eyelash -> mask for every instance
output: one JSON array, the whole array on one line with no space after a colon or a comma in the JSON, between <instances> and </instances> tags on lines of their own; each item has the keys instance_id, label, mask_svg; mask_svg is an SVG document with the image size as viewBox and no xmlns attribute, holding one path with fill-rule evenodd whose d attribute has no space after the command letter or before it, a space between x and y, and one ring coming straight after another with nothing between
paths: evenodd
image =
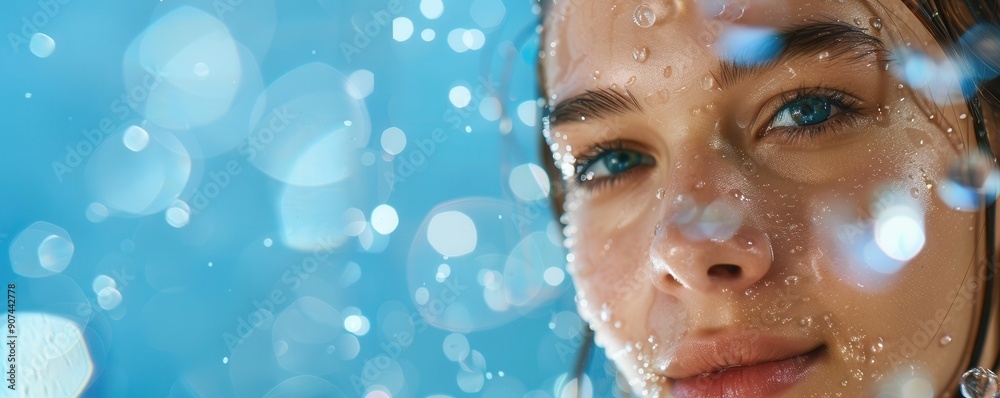
<instances>
[{"instance_id":1,"label":"eyelash","mask_svg":"<svg viewBox=\"0 0 1000 398\"><path fill-rule=\"evenodd\" d=\"M801 144L806 140L831 133L834 129L855 121L857 116L863 109L861 102L845 90L823 87L803 88L781 94L781 102L775 107L769 118L770 122L755 135L759 139L769 135L787 145ZM590 193L613 187L635 173L641 171L642 167L634 167L622 173L595 180L583 180L583 173L604 155L610 152L628 149L619 138L595 144L585 152L577 156L574 165L574 174L570 182L569 190L583 188ZM770 127L779 112L792 103L809 98L818 98L829 102L841 111L828 120L815 124L796 127Z\"/></svg>"}]
</instances>

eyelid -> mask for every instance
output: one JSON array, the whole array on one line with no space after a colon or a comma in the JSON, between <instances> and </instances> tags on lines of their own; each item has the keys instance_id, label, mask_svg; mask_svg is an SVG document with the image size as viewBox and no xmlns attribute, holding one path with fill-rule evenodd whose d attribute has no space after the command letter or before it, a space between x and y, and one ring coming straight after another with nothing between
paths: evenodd
<instances>
[{"instance_id":1,"label":"eyelid","mask_svg":"<svg viewBox=\"0 0 1000 398\"><path fill-rule=\"evenodd\" d=\"M631 178L638 173L656 166L656 158L651 151L644 145L634 141L616 138L596 143L581 150L579 154L574 155L575 161L573 165L574 173L569 182L568 190L574 190L578 188L583 188L589 192L596 192L620 182L626 178ZM595 180L581 181L582 171L585 170L607 152L618 150L628 150L637 152L649 159L649 164L643 163L628 170L623 173Z\"/></svg>"},{"instance_id":2,"label":"eyelid","mask_svg":"<svg viewBox=\"0 0 1000 398\"><path fill-rule=\"evenodd\" d=\"M758 114L753 120L751 125L757 125L762 117L766 115L767 124L754 128L754 139L759 140L771 134L776 130L791 129L823 128L823 126L836 120L862 112L865 108L865 103L847 90L827 87L821 85L816 87L802 87L798 89L784 92L772 98L765 103ZM812 126L772 128L773 120L784 107L797 100L809 97L822 98L831 101L834 106L838 107L841 111L835 118Z\"/></svg>"}]
</instances>

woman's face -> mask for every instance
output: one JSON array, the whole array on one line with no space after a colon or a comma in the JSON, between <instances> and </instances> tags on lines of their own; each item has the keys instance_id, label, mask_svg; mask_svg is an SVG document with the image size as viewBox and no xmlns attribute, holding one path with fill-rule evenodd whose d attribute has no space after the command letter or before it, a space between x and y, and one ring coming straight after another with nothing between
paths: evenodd
<instances>
[{"instance_id":1,"label":"woman's face","mask_svg":"<svg viewBox=\"0 0 1000 398\"><path fill-rule=\"evenodd\" d=\"M654 1L559 0L547 14L542 48L545 89L554 107L546 137L567 182L567 239L580 312L596 331L596 338L639 394L689 396L874 396L882 392L938 394L954 387L973 341L979 288L981 216L973 203L961 209L960 188L946 178L950 172L982 160L964 155L975 142L968 113L941 49L902 1L818 0Z\"/></svg>"}]
</instances>

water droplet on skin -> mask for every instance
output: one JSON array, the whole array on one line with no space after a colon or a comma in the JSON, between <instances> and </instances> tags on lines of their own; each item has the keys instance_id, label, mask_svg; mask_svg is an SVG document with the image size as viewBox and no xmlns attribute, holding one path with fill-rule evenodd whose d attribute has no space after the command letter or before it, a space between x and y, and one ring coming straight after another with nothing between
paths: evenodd
<instances>
[{"instance_id":1,"label":"water droplet on skin","mask_svg":"<svg viewBox=\"0 0 1000 398\"><path fill-rule=\"evenodd\" d=\"M601 75L601 71L599 69L595 69L595 70L592 75L595 80L599 79Z\"/></svg>"},{"instance_id":2,"label":"water droplet on skin","mask_svg":"<svg viewBox=\"0 0 1000 398\"><path fill-rule=\"evenodd\" d=\"M883 25L881 19L876 17L872 17L869 21L872 28L877 31L881 30Z\"/></svg>"},{"instance_id":3,"label":"water droplet on skin","mask_svg":"<svg viewBox=\"0 0 1000 398\"><path fill-rule=\"evenodd\" d=\"M848 381L846 380L845 380L841 382L841 386L846 387L848 385Z\"/></svg>"},{"instance_id":4,"label":"water droplet on skin","mask_svg":"<svg viewBox=\"0 0 1000 398\"><path fill-rule=\"evenodd\" d=\"M666 78L670 78L672 75L672 67L670 66L666 66L663 71L663 77Z\"/></svg>"},{"instance_id":5,"label":"water droplet on skin","mask_svg":"<svg viewBox=\"0 0 1000 398\"><path fill-rule=\"evenodd\" d=\"M606 304L602 304L601 312L600 313L600 317L601 321L606 322L608 322L610 318L610 312L608 309Z\"/></svg>"},{"instance_id":6,"label":"water droplet on skin","mask_svg":"<svg viewBox=\"0 0 1000 398\"><path fill-rule=\"evenodd\" d=\"M616 328L621 328L621 323L620 321L616 321L613 326Z\"/></svg>"},{"instance_id":7,"label":"water droplet on skin","mask_svg":"<svg viewBox=\"0 0 1000 398\"><path fill-rule=\"evenodd\" d=\"M660 188L656 193L656 198L662 200L665 196L666 191L664 188Z\"/></svg>"},{"instance_id":8,"label":"water droplet on skin","mask_svg":"<svg viewBox=\"0 0 1000 398\"><path fill-rule=\"evenodd\" d=\"M798 281L799 281L799 277L794 275L792 275L785 278L785 284L790 286L797 285Z\"/></svg>"},{"instance_id":9,"label":"water droplet on skin","mask_svg":"<svg viewBox=\"0 0 1000 398\"><path fill-rule=\"evenodd\" d=\"M641 62L645 62L648 57L648 52L647 48L643 47L642 48L638 48L633 50L633 56L634 60L641 63Z\"/></svg>"},{"instance_id":10,"label":"water droplet on skin","mask_svg":"<svg viewBox=\"0 0 1000 398\"><path fill-rule=\"evenodd\" d=\"M826 60L828 57L829 59L830 54L828 51L822 51L818 56L818 60L821 61Z\"/></svg>"},{"instance_id":11,"label":"water droplet on skin","mask_svg":"<svg viewBox=\"0 0 1000 398\"><path fill-rule=\"evenodd\" d=\"M964 114L960 114L959 118L962 120L965 120L967 118L967 114L963 113Z\"/></svg>"},{"instance_id":12,"label":"water droplet on skin","mask_svg":"<svg viewBox=\"0 0 1000 398\"><path fill-rule=\"evenodd\" d=\"M942 336L938 343L942 346L948 345L952 340L951 336L949 335L944 335L946 336Z\"/></svg>"},{"instance_id":13,"label":"water droplet on skin","mask_svg":"<svg viewBox=\"0 0 1000 398\"><path fill-rule=\"evenodd\" d=\"M656 20L656 14L652 7L647 4L641 4L634 9L633 15L633 19L637 26L643 28L647 28L655 24Z\"/></svg>"},{"instance_id":14,"label":"water droplet on skin","mask_svg":"<svg viewBox=\"0 0 1000 398\"><path fill-rule=\"evenodd\" d=\"M813 326L813 322L812 318L807 316L807 317L802 318L799 323L803 328L810 328Z\"/></svg>"},{"instance_id":15,"label":"water droplet on skin","mask_svg":"<svg viewBox=\"0 0 1000 398\"><path fill-rule=\"evenodd\" d=\"M715 86L715 80L713 76L712 75L708 75L703 78L702 83L702 88L707 91L708 90L712 90Z\"/></svg>"},{"instance_id":16,"label":"water droplet on skin","mask_svg":"<svg viewBox=\"0 0 1000 398\"><path fill-rule=\"evenodd\" d=\"M864 376L863 372L859 369L856 369L852 371L852 375L855 379L860 381L863 380L863 376Z\"/></svg>"},{"instance_id":17,"label":"water droplet on skin","mask_svg":"<svg viewBox=\"0 0 1000 398\"><path fill-rule=\"evenodd\" d=\"M982 367L976 367L964 373L960 382L962 394L966 397L987 397L997 392L999 382L997 375L990 370Z\"/></svg>"},{"instance_id":18,"label":"water droplet on skin","mask_svg":"<svg viewBox=\"0 0 1000 398\"><path fill-rule=\"evenodd\" d=\"M700 181L696 183L695 188L698 189L704 188L706 185L705 181Z\"/></svg>"},{"instance_id":19,"label":"water droplet on skin","mask_svg":"<svg viewBox=\"0 0 1000 398\"><path fill-rule=\"evenodd\" d=\"M911 188L910 193L913 198L918 198L919 194L919 189L915 187L913 188Z\"/></svg>"},{"instance_id":20,"label":"water droplet on skin","mask_svg":"<svg viewBox=\"0 0 1000 398\"><path fill-rule=\"evenodd\" d=\"M635 83L636 79L637 79L636 76L632 76L626 81L625 86L630 86Z\"/></svg>"}]
</instances>

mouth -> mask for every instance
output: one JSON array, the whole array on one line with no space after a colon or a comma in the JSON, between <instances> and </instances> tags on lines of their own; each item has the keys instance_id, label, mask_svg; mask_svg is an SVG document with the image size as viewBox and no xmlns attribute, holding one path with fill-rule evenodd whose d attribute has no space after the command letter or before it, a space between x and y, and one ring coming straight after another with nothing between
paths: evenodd
<instances>
[{"instance_id":1,"label":"mouth","mask_svg":"<svg viewBox=\"0 0 1000 398\"><path fill-rule=\"evenodd\" d=\"M700 369L700 373L690 376L672 379L672 392L675 397L683 398L694 397L771 397L779 395L806 378L817 365L826 345L821 345L817 347L795 350L778 349L770 355L760 356L749 355L737 362L716 361L712 363L722 364L704 368L691 368L687 370ZM765 344L762 348L766 350L772 348L771 344ZM707 359L705 354L700 354L702 359Z\"/></svg>"}]
</instances>

